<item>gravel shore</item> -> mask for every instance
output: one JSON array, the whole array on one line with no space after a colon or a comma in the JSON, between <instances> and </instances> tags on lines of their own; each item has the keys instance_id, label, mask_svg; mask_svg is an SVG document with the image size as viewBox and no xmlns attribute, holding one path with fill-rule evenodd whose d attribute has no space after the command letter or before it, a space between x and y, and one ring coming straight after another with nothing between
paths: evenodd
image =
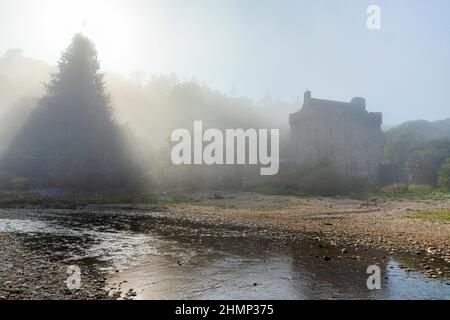
<instances>
[{"instance_id":1,"label":"gravel shore","mask_svg":"<svg viewBox=\"0 0 450 320\"><path fill-rule=\"evenodd\" d=\"M18 239L7 234L0 233L0 300L8 299L47 300L61 300L110 299L108 292L104 290L106 277L95 270L86 270L83 274L83 282L80 290L72 290L68 289L66 282L69 275L67 272L69 265L56 259L50 259L47 255L32 251L22 245Z\"/></svg>"},{"instance_id":2,"label":"gravel shore","mask_svg":"<svg viewBox=\"0 0 450 320\"><path fill-rule=\"evenodd\" d=\"M450 267L450 222L445 220L415 219L410 217L413 212L423 210L450 209L450 200L424 201L409 201L374 199L369 201L335 198L300 198L293 196L277 196L248 193L221 192L219 199L208 193L198 193L190 195L192 202L168 206L166 217L176 220L184 220L217 226L236 227L258 230L261 237L265 234L309 238L318 238L333 245L345 248L358 246L382 249L391 254L398 253L415 255L420 258L425 273L431 277L449 277ZM147 205L135 205L130 208L145 209Z\"/></svg>"},{"instance_id":3,"label":"gravel shore","mask_svg":"<svg viewBox=\"0 0 450 320\"><path fill-rule=\"evenodd\" d=\"M388 255L409 255L420 264L419 270L431 278L443 278L446 282L450 277L450 222L445 220L417 219L410 217L414 211L446 209L450 208L450 200L442 200L429 202L413 201L397 201L374 199L367 201L333 198L300 198L292 196L275 196L247 193L221 192L219 196L209 193L199 193L188 195L192 201L175 204L158 205L136 204L87 206L83 209L88 211L117 212L137 211L156 216L161 225L177 225L192 228L213 228L217 230L236 230L239 235L291 241L306 239L320 242L319 246L334 246L342 257L329 257L333 259L342 258L352 258L346 253L357 248L368 248L381 249ZM69 290L66 285L68 262L53 258L22 244L20 237L0 232L0 299L112 299L117 298L106 289L107 275L94 268L83 270L83 282L81 290Z\"/></svg>"}]
</instances>

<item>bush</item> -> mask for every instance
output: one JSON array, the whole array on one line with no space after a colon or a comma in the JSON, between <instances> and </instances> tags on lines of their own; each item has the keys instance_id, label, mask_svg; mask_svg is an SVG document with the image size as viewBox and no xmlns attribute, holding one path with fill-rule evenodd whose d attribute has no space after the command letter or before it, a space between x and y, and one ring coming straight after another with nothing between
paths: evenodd
<instances>
[{"instance_id":1,"label":"bush","mask_svg":"<svg viewBox=\"0 0 450 320\"><path fill-rule=\"evenodd\" d=\"M11 181L12 188L18 190L26 190L30 188L30 184L29 184L27 179L22 177L12 177L10 183Z\"/></svg>"},{"instance_id":2,"label":"bush","mask_svg":"<svg viewBox=\"0 0 450 320\"><path fill-rule=\"evenodd\" d=\"M301 190L309 194L328 196L339 194L341 189L341 178L331 164L326 160L321 160L305 168L300 174L299 179L299 186Z\"/></svg>"},{"instance_id":3,"label":"bush","mask_svg":"<svg viewBox=\"0 0 450 320\"><path fill-rule=\"evenodd\" d=\"M415 148L409 156L406 162L406 171L410 180L410 182L422 184L437 185L438 172L443 162L450 157L450 139L440 139L421 144Z\"/></svg>"},{"instance_id":4,"label":"bush","mask_svg":"<svg viewBox=\"0 0 450 320\"><path fill-rule=\"evenodd\" d=\"M434 192L434 188L430 185L414 184L395 184L383 188L381 189L381 193L387 195L397 195L414 194L418 195L419 194L428 194Z\"/></svg>"},{"instance_id":5,"label":"bush","mask_svg":"<svg viewBox=\"0 0 450 320\"><path fill-rule=\"evenodd\" d=\"M441 167L438 174L438 186L442 189L448 191L450 191L450 158L445 161L444 162Z\"/></svg>"},{"instance_id":6,"label":"bush","mask_svg":"<svg viewBox=\"0 0 450 320\"><path fill-rule=\"evenodd\" d=\"M380 189L379 194L388 198L399 199L404 199L424 201L444 200L449 199L450 194L446 192L441 192L432 186L431 185L409 184L395 184Z\"/></svg>"},{"instance_id":7,"label":"bush","mask_svg":"<svg viewBox=\"0 0 450 320\"><path fill-rule=\"evenodd\" d=\"M409 184L408 187L408 191L414 193L429 193L434 191L434 190L433 186L429 185L419 184Z\"/></svg>"},{"instance_id":8,"label":"bush","mask_svg":"<svg viewBox=\"0 0 450 320\"><path fill-rule=\"evenodd\" d=\"M386 138L384 150L384 161L388 164L397 164L403 167L404 164L409 154L416 144L419 143L419 139L418 135L413 132L410 128L400 126L392 129L386 133Z\"/></svg>"},{"instance_id":9,"label":"bush","mask_svg":"<svg viewBox=\"0 0 450 320\"><path fill-rule=\"evenodd\" d=\"M394 195L405 194L409 192L409 189L407 184L396 184L388 186L387 186L381 189L381 193L387 195Z\"/></svg>"}]
</instances>

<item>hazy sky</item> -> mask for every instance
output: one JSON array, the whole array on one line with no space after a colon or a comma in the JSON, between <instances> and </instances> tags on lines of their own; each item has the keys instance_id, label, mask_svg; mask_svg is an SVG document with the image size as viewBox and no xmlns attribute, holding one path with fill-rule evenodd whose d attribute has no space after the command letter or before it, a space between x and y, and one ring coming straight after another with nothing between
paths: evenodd
<instances>
[{"instance_id":1,"label":"hazy sky","mask_svg":"<svg viewBox=\"0 0 450 320\"><path fill-rule=\"evenodd\" d=\"M237 94L261 99L268 90L272 97L291 101L308 89L312 90L313 96L339 100L349 100L356 95L366 97L369 111L382 111L387 125L420 118L431 120L450 117L450 0L307 0L191 0L103 0L0 0L0 56L9 48L22 48L27 56L44 60L55 65L61 51L67 46L74 33L82 31L94 40L97 46L103 69L128 74L136 70L143 70L149 75L156 73L177 73L182 80L194 78L224 92L230 92L235 86ZM371 3L381 7L381 31L368 30L366 9Z\"/></svg>"}]
</instances>

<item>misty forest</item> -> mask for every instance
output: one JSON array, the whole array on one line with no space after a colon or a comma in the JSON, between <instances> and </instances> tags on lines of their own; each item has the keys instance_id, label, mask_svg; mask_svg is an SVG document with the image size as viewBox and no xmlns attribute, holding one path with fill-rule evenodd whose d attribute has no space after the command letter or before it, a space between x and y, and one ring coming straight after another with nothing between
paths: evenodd
<instances>
[{"instance_id":1,"label":"misty forest","mask_svg":"<svg viewBox=\"0 0 450 320\"><path fill-rule=\"evenodd\" d=\"M0 141L1 159L0 183L3 191L56 192L89 192L149 194L164 190L212 189L265 190L269 192L328 195L360 193L376 190L380 185L363 179L340 177L329 160L325 158L284 175L282 166L279 178L261 178L257 171L240 166L226 167L202 165L178 167L170 163L170 133L177 128L192 128L193 121L201 119L210 128L279 128L281 132L281 160L289 157L289 139L288 114L300 108L300 102L286 103L267 96L260 101L221 93L195 80L181 81L174 75L155 75L147 82L143 73L135 72L128 80L117 74L105 74L101 72L94 43L81 34L77 34L62 55L55 69L43 62L24 57L19 49L11 49L0 59L2 108ZM450 188L449 166L450 158L450 119L435 122L419 121L406 122L385 132L384 162L389 169L395 168L396 176L387 192L408 189L408 184L423 185L426 190L436 188L444 191Z\"/></svg>"}]
</instances>

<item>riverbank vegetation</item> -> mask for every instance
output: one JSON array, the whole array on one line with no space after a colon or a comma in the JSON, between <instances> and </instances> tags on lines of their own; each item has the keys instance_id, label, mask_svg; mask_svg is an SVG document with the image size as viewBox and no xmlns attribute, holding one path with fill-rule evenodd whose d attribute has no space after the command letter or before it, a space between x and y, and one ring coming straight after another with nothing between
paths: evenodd
<instances>
[{"instance_id":1,"label":"riverbank vegetation","mask_svg":"<svg viewBox=\"0 0 450 320\"><path fill-rule=\"evenodd\" d=\"M438 210L428 210L418 211L408 216L409 218L416 219L420 219L437 220L450 221L450 209L442 209Z\"/></svg>"},{"instance_id":2,"label":"riverbank vegetation","mask_svg":"<svg viewBox=\"0 0 450 320\"><path fill-rule=\"evenodd\" d=\"M31 191L0 191L0 207L7 208L7 207L22 208L45 208L68 209L75 209L83 206L92 205L138 204L169 205L174 205L192 202L198 201L191 197L182 194L176 193L146 194L131 194L127 192L121 193L111 193L107 194L95 193L76 193L64 195L44 195ZM210 198L214 198L213 194Z\"/></svg>"}]
</instances>

